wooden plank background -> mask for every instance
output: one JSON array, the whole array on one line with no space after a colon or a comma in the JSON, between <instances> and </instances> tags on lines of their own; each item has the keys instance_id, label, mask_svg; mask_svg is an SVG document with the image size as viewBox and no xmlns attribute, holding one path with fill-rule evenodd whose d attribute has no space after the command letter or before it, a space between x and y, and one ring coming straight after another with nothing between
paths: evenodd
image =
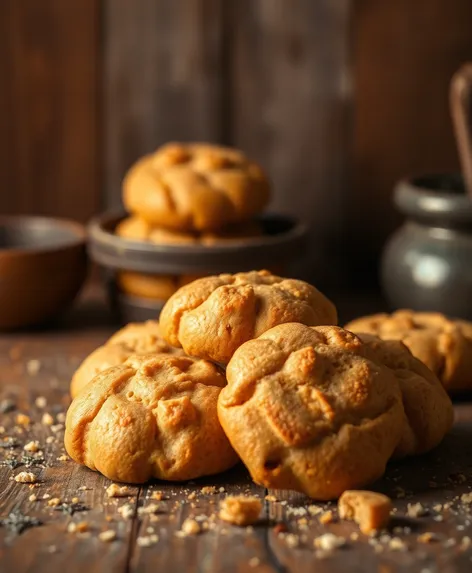
<instances>
[{"instance_id":1,"label":"wooden plank background","mask_svg":"<svg viewBox=\"0 0 472 573\"><path fill-rule=\"evenodd\" d=\"M168 140L210 140L241 147L262 163L271 174L275 190L273 208L306 218L312 226L312 247L305 269L322 281L337 282L373 270L385 238L400 220L391 206L392 183L407 172L458 168L446 98L450 76L463 61L472 60L472 3L468 0L229 0L68 0L4 0L0 5L0 213L40 213L71 217L84 221L103 208L120 204L120 181L127 168L139 156Z\"/></svg>"}]
</instances>

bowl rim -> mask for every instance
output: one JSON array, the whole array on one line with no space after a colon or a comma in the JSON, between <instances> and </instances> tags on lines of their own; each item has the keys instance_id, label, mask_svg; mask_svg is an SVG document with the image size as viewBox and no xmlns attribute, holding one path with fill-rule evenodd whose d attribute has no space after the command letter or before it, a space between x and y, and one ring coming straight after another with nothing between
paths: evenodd
<instances>
[{"instance_id":1,"label":"bowl rim","mask_svg":"<svg viewBox=\"0 0 472 573\"><path fill-rule=\"evenodd\" d=\"M218 243L213 245L183 244L157 244L141 241L134 241L120 237L105 229L106 225L115 225L129 214L123 211L110 211L93 218L88 225L89 241L88 249L91 258L104 267L155 274L180 274L184 272L199 272L206 264L208 272L228 272L223 267L231 267L234 260L251 259L272 259L272 263L267 262L267 266L273 265L277 257L283 258L303 248L307 238L308 228L306 224L288 215L265 212L258 219L262 221L285 221L293 225L289 230L277 234ZM215 269L222 267L221 271Z\"/></svg>"},{"instance_id":2,"label":"bowl rim","mask_svg":"<svg viewBox=\"0 0 472 573\"><path fill-rule=\"evenodd\" d=\"M20 226L24 227L41 226L52 228L53 227L67 231L71 236L66 240L61 240L46 246L16 247L0 247L0 257L7 256L16 256L52 253L84 245L85 246L87 239L87 234L86 227L82 224L76 221L70 219L44 216L38 215L0 215L0 227L7 226L16 227Z\"/></svg>"}]
</instances>

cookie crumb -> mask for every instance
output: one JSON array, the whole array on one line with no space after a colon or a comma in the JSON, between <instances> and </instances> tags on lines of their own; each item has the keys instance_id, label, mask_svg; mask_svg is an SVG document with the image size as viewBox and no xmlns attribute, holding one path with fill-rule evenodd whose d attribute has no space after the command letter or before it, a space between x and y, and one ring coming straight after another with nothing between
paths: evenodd
<instances>
[{"instance_id":1,"label":"cookie crumb","mask_svg":"<svg viewBox=\"0 0 472 573\"><path fill-rule=\"evenodd\" d=\"M121 515L123 519L130 519L133 517L134 513L134 508L133 506L129 504L122 505L124 506L119 507L117 511Z\"/></svg>"},{"instance_id":2,"label":"cookie crumb","mask_svg":"<svg viewBox=\"0 0 472 573\"><path fill-rule=\"evenodd\" d=\"M314 539L314 546L319 549L326 551L331 551L338 548L342 547L346 545L346 540L344 537L338 536L332 533L326 533Z\"/></svg>"},{"instance_id":3,"label":"cookie crumb","mask_svg":"<svg viewBox=\"0 0 472 573\"><path fill-rule=\"evenodd\" d=\"M363 533L368 534L373 531L385 528L390 519L390 513L392 509L392 502L387 496L375 492L359 490L347 490L341 496L338 503L339 516L343 519L354 520L359 526Z\"/></svg>"},{"instance_id":4,"label":"cookie crumb","mask_svg":"<svg viewBox=\"0 0 472 573\"><path fill-rule=\"evenodd\" d=\"M67 531L70 533L84 533L88 531L89 527L88 522L84 521L81 521L77 523L72 522L68 524Z\"/></svg>"},{"instance_id":5,"label":"cookie crumb","mask_svg":"<svg viewBox=\"0 0 472 573\"><path fill-rule=\"evenodd\" d=\"M289 548L294 548L298 547L300 543L300 539L298 535L291 533L285 533L287 534L282 534L281 537L282 537Z\"/></svg>"},{"instance_id":6,"label":"cookie crumb","mask_svg":"<svg viewBox=\"0 0 472 573\"><path fill-rule=\"evenodd\" d=\"M398 551L405 551L409 548L408 547L404 541L398 537L394 537L389 541L388 545L391 550Z\"/></svg>"},{"instance_id":7,"label":"cookie crumb","mask_svg":"<svg viewBox=\"0 0 472 573\"><path fill-rule=\"evenodd\" d=\"M407 513L408 517L415 518L422 517L428 514L428 510L420 503L416 503L413 504L408 502L407 506Z\"/></svg>"},{"instance_id":8,"label":"cookie crumb","mask_svg":"<svg viewBox=\"0 0 472 573\"><path fill-rule=\"evenodd\" d=\"M154 503L152 504L147 505L149 506L138 508L138 515L148 515L157 513L159 511L160 507L158 504Z\"/></svg>"},{"instance_id":9,"label":"cookie crumb","mask_svg":"<svg viewBox=\"0 0 472 573\"><path fill-rule=\"evenodd\" d=\"M116 538L116 532L113 530L105 530L98 535L98 538L103 542L111 542L115 540Z\"/></svg>"},{"instance_id":10,"label":"cookie crumb","mask_svg":"<svg viewBox=\"0 0 472 573\"><path fill-rule=\"evenodd\" d=\"M26 369L28 374L32 376L36 375L39 372L41 365L40 361L36 359L30 359L26 364Z\"/></svg>"},{"instance_id":11,"label":"cookie crumb","mask_svg":"<svg viewBox=\"0 0 472 573\"><path fill-rule=\"evenodd\" d=\"M21 414L17 414L16 419L16 423L23 426L27 426L29 425L31 421L30 417L25 414L19 413Z\"/></svg>"},{"instance_id":12,"label":"cookie crumb","mask_svg":"<svg viewBox=\"0 0 472 573\"><path fill-rule=\"evenodd\" d=\"M69 456L68 456L64 454L65 455L62 455L56 458L57 460L58 461L65 462L69 460L70 459Z\"/></svg>"},{"instance_id":13,"label":"cookie crumb","mask_svg":"<svg viewBox=\"0 0 472 573\"><path fill-rule=\"evenodd\" d=\"M43 493L42 499L45 500L49 499L51 497L50 494L45 493L44 495Z\"/></svg>"},{"instance_id":14,"label":"cookie crumb","mask_svg":"<svg viewBox=\"0 0 472 573\"><path fill-rule=\"evenodd\" d=\"M56 507L61 504L61 500L60 499L56 497L57 498L53 498L48 501L47 505L51 507Z\"/></svg>"},{"instance_id":15,"label":"cookie crumb","mask_svg":"<svg viewBox=\"0 0 472 573\"><path fill-rule=\"evenodd\" d=\"M27 472L23 471L18 474L13 478L15 482L22 483L28 483L32 484L37 482L37 479L34 473L30 472Z\"/></svg>"},{"instance_id":16,"label":"cookie crumb","mask_svg":"<svg viewBox=\"0 0 472 573\"><path fill-rule=\"evenodd\" d=\"M269 494L265 496L265 500L271 502L276 502L277 500L278 499L274 496L275 495Z\"/></svg>"},{"instance_id":17,"label":"cookie crumb","mask_svg":"<svg viewBox=\"0 0 472 573\"><path fill-rule=\"evenodd\" d=\"M190 500L192 500L196 498L196 492L194 491L192 492L187 495L187 499Z\"/></svg>"},{"instance_id":18,"label":"cookie crumb","mask_svg":"<svg viewBox=\"0 0 472 573\"><path fill-rule=\"evenodd\" d=\"M181 529L181 531L187 535L196 535L200 533L202 529L200 525L196 520L191 518L187 518L182 524Z\"/></svg>"},{"instance_id":19,"label":"cookie crumb","mask_svg":"<svg viewBox=\"0 0 472 573\"><path fill-rule=\"evenodd\" d=\"M322 507L314 505L310 505L307 509L309 514L312 516L314 516L318 515L324 511Z\"/></svg>"},{"instance_id":20,"label":"cookie crumb","mask_svg":"<svg viewBox=\"0 0 472 573\"><path fill-rule=\"evenodd\" d=\"M141 536L137 538L137 545L140 547L149 547L157 543L159 539L158 535L157 534L153 534L151 535L145 536Z\"/></svg>"},{"instance_id":21,"label":"cookie crumb","mask_svg":"<svg viewBox=\"0 0 472 573\"><path fill-rule=\"evenodd\" d=\"M330 510L328 510L321 515L319 519L319 522L324 525L331 523L334 521L334 516L332 511Z\"/></svg>"},{"instance_id":22,"label":"cookie crumb","mask_svg":"<svg viewBox=\"0 0 472 573\"><path fill-rule=\"evenodd\" d=\"M45 408L47 405L47 399L43 396L38 396L35 401L36 408L37 407L41 409Z\"/></svg>"},{"instance_id":23,"label":"cookie crumb","mask_svg":"<svg viewBox=\"0 0 472 573\"><path fill-rule=\"evenodd\" d=\"M151 495L151 499L158 501L164 500L163 499L164 496L162 491L153 491Z\"/></svg>"},{"instance_id":24,"label":"cookie crumb","mask_svg":"<svg viewBox=\"0 0 472 573\"><path fill-rule=\"evenodd\" d=\"M24 445L23 450L29 452L38 452L39 448L40 450L39 443L39 442L35 440L33 440Z\"/></svg>"},{"instance_id":25,"label":"cookie crumb","mask_svg":"<svg viewBox=\"0 0 472 573\"><path fill-rule=\"evenodd\" d=\"M259 566L261 562L259 558L257 557L252 557L249 561L248 563L250 567L254 568Z\"/></svg>"},{"instance_id":26,"label":"cookie crumb","mask_svg":"<svg viewBox=\"0 0 472 573\"><path fill-rule=\"evenodd\" d=\"M433 532L425 532L417 537L417 541L420 543L428 544L434 542L439 541L439 536Z\"/></svg>"},{"instance_id":27,"label":"cookie crumb","mask_svg":"<svg viewBox=\"0 0 472 573\"><path fill-rule=\"evenodd\" d=\"M217 490L215 486L205 486L201 488L201 493L205 495L209 495L216 494L217 492Z\"/></svg>"},{"instance_id":28,"label":"cookie crumb","mask_svg":"<svg viewBox=\"0 0 472 573\"><path fill-rule=\"evenodd\" d=\"M54 418L48 413L44 413L42 417L41 423L44 425L48 426L52 426L54 423Z\"/></svg>"},{"instance_id":29,"label":"cookie crumb","mask_svg":"<svg viewBox=\"0 0 472 573\"><path fill-rule=\"evenodd\" d=\"M262 508L262 504L260 500L253 496L228 496L220 502L220 508L219 517L223 520L239 526L244 526L254 524L258 519Z\"/></svg>"},{"instance_id":30,"label":"cookie crumb","mask_svg":"<svg viewBox=\"0 0 472 573\"><path fill-rule=\"evenodd\" d=\"M29 499L30 502L34 502L38 499L36 494L31 494L28 499Z\"/></svg>"},{"instance_id":31,"label":"cookie crumb","mask_svg":"<svg viewBox=\"0 0 472 573\"><path fill-rule=\"evenodd\" d=\"M127 486L119 486L118 484L112 483L106 490L107 495L109 498L118 497L126 497L131 495L131 491L129 487Z\"/></svg>"},{"instance_id":32,"label":"cookie crumb","mask_svg":"<svg viewBox=\"0 0 472 573\"><path fill-rule=\"evenodd\" d=\"M462 494L460 499L461 499L462 502L468 504L472 503L472 493L465 493L467 494Z\"/></svg>"},{"instance_id":33,"label":"cookie crumb","mask_svg":"<svg viewBox=\"0 0 472 573\"><path fill-rule=\"evenodd\" d=\"M46 439L46 443L49 444L53 443L55 441L55 437L53 436L48 436Z\"/></svg>"}]
</instances>

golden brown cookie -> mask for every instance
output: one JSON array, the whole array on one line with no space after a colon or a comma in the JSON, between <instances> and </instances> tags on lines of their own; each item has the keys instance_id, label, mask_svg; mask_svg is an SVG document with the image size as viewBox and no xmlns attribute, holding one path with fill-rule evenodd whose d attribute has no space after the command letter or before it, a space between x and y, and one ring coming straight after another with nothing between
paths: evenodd
<instances>
[{"instance_id":1,"label":"golden brown cookie","mask_svg":"<svg viewBox=\"0 0 472 573\"><path fill-rule=\"evenodd\" d=\"M268 180L259 165L251 161L240 151L215 145L196 143L171 143L160 148L154 153L144 157L131 167L123 182L123 200L127 209L153 225L184 231L209 231L223 228L228 224L248 220L261 212L269 201L270 191Z\"/></svg>"},{"instance_id":2,"label":"golden brown cookie","mask_svg":"<svg viewBox=\"0 0 472 573\"><path fill-rule=\"evenodd\" d=\"M393 370L400 387L402 394L405 413L405 422L402 437L395 451L395 457L420 454L430 450L439 444L450 429L453 422L453 409L451 401L440 381L432 371L419 360L413 356L409 350L401 341L389 340L383 340L373 335L365 334L358 334L359 338L375 353L383 364Z\"/></svg>"},{"instance_id":3,"label":"golden brown cookie","mask_svg":"<svg viewBox=\"0 0 472 573\"><path fill-rule=\"evenodd\" d=\"M225 364L241 344L260 335L276 325L288 322L298 322L309 325L336 324L337 318L335 306L313 286L303 281L283 278L273 275L267 271L254 271L235 275L225 274L204 278L189 284L178 291L170 298L162 310L160 320L164 338L172 345L183 348L187 354L204 358Z\"/></svg>"},{"instance_id":4,"label":"golden brown cookie","mask_svg":"<svg viewBox=\"0 0 472 573\"><path fill-rule=\"evenodd\" d=\"M447 391L451 392L472 389L472 324L464 321L449 319L443 315L438 313L415 312L408 310L400 310L390 315L386 314L380 314L359 318L347 324L345 328L357 333L363 332L376 335L383 339L400 340L409 348L413 355L426 364L437 376L443 384Z\"/></svg>"},{"instance_id":5,"label":"golden brown cookie","mask_svg":"<svg viewBox=\"0 0 472 573\"><path fill-rule=\"evenodd\" d=\"M221 389L226 383L223 373L214 364L187 356L151 355L132 356L123 364L101 372L73 401L67 413L65 437L66 450L75 461L101 473L112 480L133 483L142 483L152 478L181 481L221 472L234 465L238 460L222 429L217 416L217 400Z\"/></svg>"},{"instance_id":6,"label":"golden brown cookie","mask_svg":"<svg viewBox=\"0 0 472 573\"><path fill-rule=\"evenodd\" d=\"M263 229L261 224L255 220L227 226L217 232L181 232L151 225L141 218L136 216L132 216L124 219L118 224L115 230L116 234L126 239L144 242L150 242L154 244L188 244L193 245L198 244L208 246L216 245L222 243L241 241L258 237L263 236Z\"/></svg>"},{"instance_id":7,"label":"golden brown cookie","mask_svg":"<svg viewBox=\"0 0 472 573\"><path fill-rule=\"evenodd\" d=\"M164 353L183 354L183 352L167 344L162 337L158 321L148 321L141 323L131 323L118 331L104 344L91 353L82 363L72 377L70 392L73 398L100 372L114 366L121 365L133 354Z\"/></svg>"},{"instance_id":8,"label":"golden brown cookie","mask_svg":"<svg viewBox=\"0 0 472 573\"><path fill-rule=\"evenodd\" d=\"M278 326L266 332L257 339L247 342L237 350L227 367L228 386L222 390L218 404L219 419L228 437L256 482L266 487L298 490L314 498L325 500L338 497L344 490L360 488L380 477L402 436L404 420L401 392L393 371L383 365L373 352L354 334L335 326L311 327L293 323Z\"/></svg>"},{"instance_id":9,"label":"golden brown cookie","mask_svg":"<svg viewBox=\"0 0 472 573\"><path fill-rule=\"evenodd\" d=\"M167 275L158 275L138 273L129 271L121 271L117 273L117 283L118 287L121 291L134 296L156 300L165 301L181 287L201 277L202 276L188 275L177 276Z\"/></svg>"}]
</instances>

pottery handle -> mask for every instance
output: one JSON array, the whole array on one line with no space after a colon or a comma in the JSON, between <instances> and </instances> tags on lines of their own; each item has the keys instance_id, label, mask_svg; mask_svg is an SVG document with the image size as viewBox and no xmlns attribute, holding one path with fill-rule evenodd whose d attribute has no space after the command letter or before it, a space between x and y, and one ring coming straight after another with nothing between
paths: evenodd
<instances>
[{"instance_id":1,"label":"pottery handle","mask_svg":"<svg viewBox=\"0 0 472 573\"><path fill-rule=\"evenodd\" d=\"M468 195L472 198L472 63L467 63L460 68L454 75L451 81L450 90L450 103L456 141L465 185Z\"/></svg>"}]
</instances>

